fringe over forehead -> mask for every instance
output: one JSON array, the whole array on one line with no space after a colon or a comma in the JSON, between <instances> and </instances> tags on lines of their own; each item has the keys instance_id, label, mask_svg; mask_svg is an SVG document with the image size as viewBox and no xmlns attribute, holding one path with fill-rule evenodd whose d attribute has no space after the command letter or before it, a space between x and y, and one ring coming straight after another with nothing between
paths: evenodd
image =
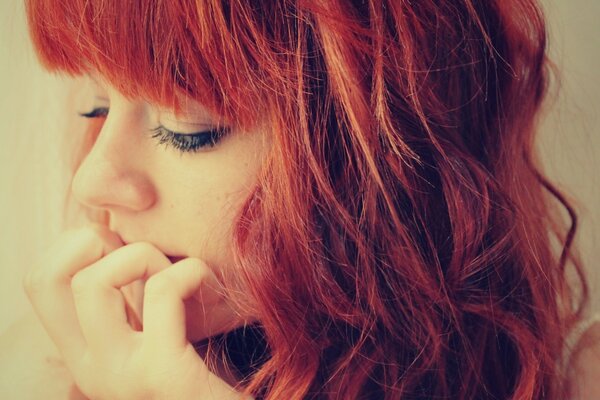
<instances>
[{"instance_id":1,"label":"fringe over forehead","mask_svg":"<svg viewBox=\"0 0 600 400\"><path fill-rule=\"evenodd\" d=\"M285 56L290 54L289 50L275 48L274 43L290 43L289 29L273 30L275 26L287 26L279 19L287 17L279 1L248 2L242 5L235 2L209 0L205 1L166 0L25 0L31 35L41 61L49 70L78 75L94 72L99 74L118 90L129 97L139 97L164 106L179 107L179 95L186 95L200 102L217 115L244 124L254 124L258 112L265 109L266 94L282 92L278 85L289 85L293 79L286 74L285 59L274 60L274 54Z\"/></svg>"}]
</instances>

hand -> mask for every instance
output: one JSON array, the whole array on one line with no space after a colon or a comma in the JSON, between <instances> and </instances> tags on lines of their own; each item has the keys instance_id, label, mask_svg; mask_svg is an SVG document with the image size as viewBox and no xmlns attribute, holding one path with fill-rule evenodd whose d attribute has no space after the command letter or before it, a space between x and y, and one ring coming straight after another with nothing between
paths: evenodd
<instances>
[{"instance_id":1,"label":"hand","mask_svg":"<svg viewBox=\"0 0 600 400\"><path fill-rule=\"evenodd\" d=\"M231 320L231 315L222 315L229 309L216 290L217 279L207 265L198 259L188 258L173 264L155 247L147 243L123 244L118 235L99 225L65 233L36 267L27 274L24 280L25 291L49 336L58 348L77 385L86 396L93 400L144 399L218 399L237 398L232 388L208 369L187 338L185 311L190 302L199 304L204 311L202 329L194 334L208 336L222 332ZM120 289L140 279L146 281L143 298L143 331L136 331L129 325L125 310L125 300Z\"/></svg>"},{"instance_id":2,"label":"hand","mask_svg":"<svg viewBox=\"0 0 600 400\"><path fill-rule=\"evenodd\" d=\"M64 364L56 347L48 336L36 315L32 312L27 312L0 335L0 389L0 399L41 400L88 400L80 392L74 383L72 376Z\"/></svg>"}]
</instances>

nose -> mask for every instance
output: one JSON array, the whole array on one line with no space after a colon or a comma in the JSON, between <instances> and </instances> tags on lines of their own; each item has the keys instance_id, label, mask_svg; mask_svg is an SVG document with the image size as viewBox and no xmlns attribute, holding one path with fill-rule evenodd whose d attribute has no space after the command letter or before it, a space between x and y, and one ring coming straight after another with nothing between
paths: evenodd
<instances>
[{"instance_id":1,"label":"nose","mask_svg":"<svg viewBox=\"0 0 600 400\"><path fill-rule=\"evenodd\" d=\"M79 202L88 207L110 211L120 211L139 212L149 209L156 201L156 192L150 176L142 169L144 156L143 151L136 138L135 129L144 129L130 120L116 115L114 119L109 114L87 156L83 159L73 178L71 190L74 196Z\"/></svg>"}]
</instances>

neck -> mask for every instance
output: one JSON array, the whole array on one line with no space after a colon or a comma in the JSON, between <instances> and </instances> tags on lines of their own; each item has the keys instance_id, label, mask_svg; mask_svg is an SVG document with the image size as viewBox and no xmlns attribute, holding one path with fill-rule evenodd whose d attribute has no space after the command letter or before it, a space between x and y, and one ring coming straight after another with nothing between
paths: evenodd
<instances>
[{"instance_id":1,"label":"neck","mask_svg":"<svg viewBox=\"0 0 600 400\"><path fill-rule=\"evenodd\" d=\"M213 353L210 358L210 363L207 362L207 354L209 346L207 338L194 344L194 347L199 356L206 362L208 367L211 371L213 373L222 379L228 384L233 387L237 386L242 379L236 371L229 365L226 362L223 358L224 352L211 352Z\"/></svg>"}]
</instances>

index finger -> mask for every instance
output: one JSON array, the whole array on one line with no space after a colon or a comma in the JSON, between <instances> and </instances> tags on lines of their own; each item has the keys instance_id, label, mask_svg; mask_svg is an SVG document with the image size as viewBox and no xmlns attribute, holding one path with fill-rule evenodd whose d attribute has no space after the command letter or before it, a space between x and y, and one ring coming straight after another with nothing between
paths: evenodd
<instances>
[{"instance_id":1,"label":"index finger","mask_svg":"<svg viewBox=\"0 0 600 400\"><path fill-rule=\"evenodd\" d=\"M23 282L24 289L36 313L51 339L56 345L67 362L82 354L86 345L78 320L71 290L71 279L79 270L100 259L124 244L118 235L99 225L92 225L80 229L68 231L62 234L57 241L40 259L37 265L25 275Z\"/></svg>"}]
</instances>

